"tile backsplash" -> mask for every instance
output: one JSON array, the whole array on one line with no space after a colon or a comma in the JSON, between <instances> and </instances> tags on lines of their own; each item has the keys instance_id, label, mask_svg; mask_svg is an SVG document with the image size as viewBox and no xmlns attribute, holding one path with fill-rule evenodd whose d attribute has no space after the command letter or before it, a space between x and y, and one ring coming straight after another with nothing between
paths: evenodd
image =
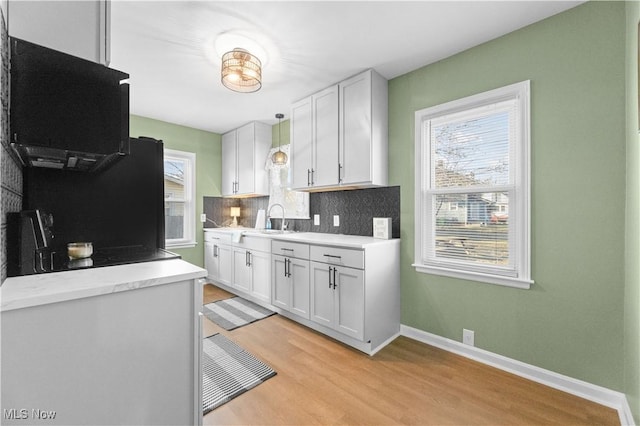
<instances>
[{"instance_id":1,"label":"tile backsplash","mask_svg":"<svg viewBox=\"0 0 640 426\"><path fill-rule=\"evenodd\" d=\"M7 29L4 15L2 9L0 9L0 105L0 203L0 286L7 274L7 251L17 249L13 247L7 247L6 237L7 225L7 213L16 212L22 210L23 184L22 167L15 157L9 143L9 117L8 113L9 105L9 45Z\"/></svg>"},{"instance_id":2,"label":"tile backsplash","mask_svg":"<svg viewBox=\"0 0 640 426\"><path fill-rule=\"evenodd\" d=\"M392 217L392 238L400 238L400 186L373 188L356 190L310 193L310 219L287 219L288 229L303 232L315 232L369 236L373 235L372 218L377 217ZM204 210L208 219L213 221L219 226L229 226L232 219L229 215L229 208L234 206L241 207L241 215L238 219L239 226L254 227L257 214L259 209L267 209L269 201L269 196L255 198L237 199L214 197L204 197ZM313 225L313 218L315 214L320 214L320 225ZM280 219L272 219L272 225L275 229L280 227ZM340 223L337 227L333 226L333 215L338 215ZM204 228L217 226L208 221ZM278 215L279 209L273 212Z\"/></svg>"}]
</instances>

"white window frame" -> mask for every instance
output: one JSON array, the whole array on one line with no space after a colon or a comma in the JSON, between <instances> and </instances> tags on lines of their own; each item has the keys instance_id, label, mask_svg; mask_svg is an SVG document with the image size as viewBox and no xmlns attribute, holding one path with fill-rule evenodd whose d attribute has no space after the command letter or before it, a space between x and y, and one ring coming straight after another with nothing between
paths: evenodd
<instances>
[{"instance_id":1,"label":"white window frame","mask_svg":"<svg viewBox=\"0 0 640 426\"><path fill-rule=\"evenodd\" d=\"M172 196L165 198L165 202L184 202L184 213L183 234L184 238L176 239L165 239L165 246L168 248L189 248L197 246L195 235L196 221L195 213L196 209L196 185L195 181L196 173L196 153L169 149L164 148L164 161L173 160L184 162L185 166L184 175L184 199L179 199Z\"/></svg>"},{"instance_id":2,"label":"white window frame","mask_svg":"<svg viewBox=\"0 0 640 426\"><path fill-rule=\"evenodd\" d=\"M412 266L419 272L507 286L528 289L534 283L531 278L530 239L530 81L529 80L420 110L415 112L415 260ZM424 249L426 243L435 247L435 219L429 209L431 202L427 200L427 187L430 177L431 152L429 136L425 128L430 121L446 115L459 113L476 108L490 105L510 99L516 100L517 106L515 146L511 146L510 167L513 179L509 198L510 202L509 209L513 214L513 221L510 214L509 244L510 257L513 261L512 269L507 271L499 267L478 267L470 262L456 261L438 261ZM432 220L422 220L428 213Z\"/></svg>"}]
</instances>

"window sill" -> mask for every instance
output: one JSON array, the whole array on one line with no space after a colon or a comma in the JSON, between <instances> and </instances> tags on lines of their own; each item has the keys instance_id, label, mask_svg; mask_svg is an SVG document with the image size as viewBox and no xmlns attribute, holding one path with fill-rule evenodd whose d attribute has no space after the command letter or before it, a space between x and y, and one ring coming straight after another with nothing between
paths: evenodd
<instances>
[{"instance_id":1,"label":"window sill","mask_svg":"<svg viewBox=\"0 0 640 426\"><path fill-rule=\"evenodd\" d=\"M412 264L416 271L422 273L437 275L486 283L505 286L514 288L529 289L534 282L531 280L526 280L510 277L491 275L474 272L455 270L444 268L433 267L420 264Z\"/></svg>"},{"instance_id":2,"label":"window sill","mask_svg":"<svg viewBox=\"0 0 640 426\"><path fill-rule=\"evenodd\" d=\"M197 242L191 241L184 241L186 242L166 243L165 248L168 249L180 249L193 248L197 246Z\"/></svg>"}]
</instances>

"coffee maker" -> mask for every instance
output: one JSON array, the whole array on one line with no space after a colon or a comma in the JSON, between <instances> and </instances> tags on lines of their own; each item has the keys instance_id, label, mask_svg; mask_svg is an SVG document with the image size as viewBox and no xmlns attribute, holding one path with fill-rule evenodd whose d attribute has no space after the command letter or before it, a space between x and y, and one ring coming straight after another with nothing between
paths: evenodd
<instances>
[{"instance_id":1,"label":"coffee maker","mask_svg":"<svg viewBox=\"0 0 640 426\"><path fill-rule=\"evenodd\" d=\"M51 271L53 254L52 246L54 237L53 232L53 215L37 210L27 210L8 215L8 229L10 233L7 237L8 247L7 253L8 257L8 276L17 276L41 273Z\"/></svg>"}]
</instances>

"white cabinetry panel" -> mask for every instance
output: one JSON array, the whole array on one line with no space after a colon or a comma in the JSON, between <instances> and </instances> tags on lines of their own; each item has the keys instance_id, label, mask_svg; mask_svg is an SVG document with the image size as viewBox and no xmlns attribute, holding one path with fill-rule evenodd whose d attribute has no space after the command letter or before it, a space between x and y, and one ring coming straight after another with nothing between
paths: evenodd
<instances>
[{"instance_id":1,"label":"white cabinetry panel","mask_svg":"<svg viewBox=\"0 0 640 426\"><path fill-rule=\"evenodd\" d=\"M341 187L360 187L385 186L388 182L388 94L387 81L373 70L368 70L299 101L292 106L291 118L292 170L292 187L298 190L311 191Z\"/></svg>"},{"instance_id":2,"label":"white cabinetry panel","mask_svg":"<svg viewBox=\"0 0 640 426\"><path fill-rule=\"evenodd\" d=\"M271 137L271 126L257 122L252 122L222 135L222 195L227 197L269 195L269 182L268 175L264 167L265 162L272 144Z\"/></svg>"},{"instance_id":3,"label":"white cabinetry panel","mask_svg":"<svg viewBox=\"0 0 640 426\"><path fill-rule=\"evenodd\" d=\"M8 31L10 36L14 37L98 63L108 65L110 58L110 0L84 0L82 1L9 1L8 6Z\"/></svg>"}]
</instances>

